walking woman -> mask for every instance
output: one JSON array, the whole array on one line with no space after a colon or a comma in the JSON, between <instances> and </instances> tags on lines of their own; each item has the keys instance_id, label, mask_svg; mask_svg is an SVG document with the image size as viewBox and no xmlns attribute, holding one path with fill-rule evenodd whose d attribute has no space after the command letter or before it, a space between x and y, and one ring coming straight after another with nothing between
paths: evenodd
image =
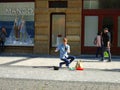
<instances>
[{"instance_id":1,"label":"walking woman","mask_svg":"<svg viewBox=\"0 0 120 90\"><path fill-rule=\"evenodd\" d=\"M102 58L102 31L100 31L97 33L96 40L96 46L97 48L96 53L96 57L97 59L99 54L100 54Z\"/></svg>"}]
</instances>

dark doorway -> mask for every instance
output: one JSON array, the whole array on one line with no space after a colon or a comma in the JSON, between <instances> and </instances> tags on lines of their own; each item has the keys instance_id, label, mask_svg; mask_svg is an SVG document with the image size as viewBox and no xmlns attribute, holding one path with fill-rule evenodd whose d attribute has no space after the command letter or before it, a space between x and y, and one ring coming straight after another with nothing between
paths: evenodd
<instances>
[{"instance_id":1,"label":"dark doorway","mask_svg":"<svg viewBox=\"0 0 120 90\"><path fill-rule=\"evenodd\" d=\"M103 16L102 24L102 28L108 28L108 29L111 34L111 44L113 40L113 35L114 31L113 33L114 25L114 21L112 16L105 16L104 18Z\"/></svg>"}]
</instances>

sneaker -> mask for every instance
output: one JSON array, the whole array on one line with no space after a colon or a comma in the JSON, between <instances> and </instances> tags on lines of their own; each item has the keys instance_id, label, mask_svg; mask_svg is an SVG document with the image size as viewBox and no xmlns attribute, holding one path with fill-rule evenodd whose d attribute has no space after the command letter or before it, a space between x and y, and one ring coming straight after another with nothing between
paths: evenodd
<instances>
[{"instance_id":1,"label":"sneaker","mask_svg":"<svg viewBox=\"0 0 120 90\"><path fill-rule=\"evenodd\" d=\"M113 60L109 60L106 62L111 62Z\"/></svg>"},{"instance_id":2,"label":"sneaker","mask_svg":"<svg viewBox=\"0 0 120 90\"><path fill-rule=\"evenodd\" d=\"M104 59L100 59L100 61L104 61Z\"/></svg>"}]
</instances>

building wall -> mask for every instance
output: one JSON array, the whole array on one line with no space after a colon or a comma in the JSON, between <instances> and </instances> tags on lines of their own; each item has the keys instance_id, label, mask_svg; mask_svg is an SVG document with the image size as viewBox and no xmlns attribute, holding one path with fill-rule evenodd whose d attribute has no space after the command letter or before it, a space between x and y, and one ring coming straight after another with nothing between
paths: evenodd
<instances>
[{"instance_id":1,"label":"building wall","mask_svg":"<svg viewBox=\"0 0 120 90\"><path fill-rule=\"evenodd\" d=\"M39 54L54 54L53 49L54 51L54 48L50 48L50 14L53 13L57 13L61 12L66 13L66 36L68 39L68 41L71 46L71 54L78 55L80 55L81 51L81 26L82 18L81 20L82 12L82 0L67 0L68 1L68 7L66 8L49 8L48 3L48 1L55 1L57 0L35 0L35 38L34 49L34 53ZM66 1L66 0L62 0L62 1Z\"/></svg>"}]
</instances>

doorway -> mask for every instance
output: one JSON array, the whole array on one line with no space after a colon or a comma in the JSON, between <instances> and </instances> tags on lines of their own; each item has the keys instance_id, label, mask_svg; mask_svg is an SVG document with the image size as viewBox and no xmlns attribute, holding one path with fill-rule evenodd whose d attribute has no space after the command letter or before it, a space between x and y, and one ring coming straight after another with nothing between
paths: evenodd
<instances>
[{"instance_id":1,"label":"doorway","mask_svg":"<svg viewBox=\"0 0 120 90\"><path fill-rule=\"evenodd\" d=\"M50 29L50 48L53 48L58 46L62 41L61 41L64 36L65 38L65 21L66 23L65 19L66 21L66 17L65 13L52 13L51 16L51 21L50 25L51 23L50 27L51 31Z\"/></svg>"},{"instance_id":2,"label":"doorway","mask_svg":"<svg viewBox=\"0 0 120 90\"><path fill-rule=\"evenodd\" d=\"M111 35L111 45L113 42L113 36L114 30L113 32L114 28L114 17L112 16L103 16L103 18L101 18L102 20L101 24L102 22L102 29L107 28L108 28L109 31Z\"/></svg>"},{"instance_id":3,"label":"doorway","mask_svg":"<svg viewBox=\"0 0 120 90\"><path fill-rule=\"evenodd\" d=\"M96 36L98 31L102 30L106 27L108 28L110 33L111 33L111 50L112 54L116 54L114 55L120 54L119 49L120 51L119 42L119 35L118 33L120 32L119 25L120 25L119 23L120 19L119 18L120 14L119 12L119 16L117 12L113 11L109 12L111 11L108 12L102 11L97 10L99 11L94 10L92 11L91 12L86 10L86 11L83 12L82 29L83 29L82 34L82 40L81 38L82 42L81 49L82 54L95 54L96 50L96 46L93 43L93 41L95 37ZM113 13L111 15L111 12L115 12Z\"/></svg>"}]
</instances>

